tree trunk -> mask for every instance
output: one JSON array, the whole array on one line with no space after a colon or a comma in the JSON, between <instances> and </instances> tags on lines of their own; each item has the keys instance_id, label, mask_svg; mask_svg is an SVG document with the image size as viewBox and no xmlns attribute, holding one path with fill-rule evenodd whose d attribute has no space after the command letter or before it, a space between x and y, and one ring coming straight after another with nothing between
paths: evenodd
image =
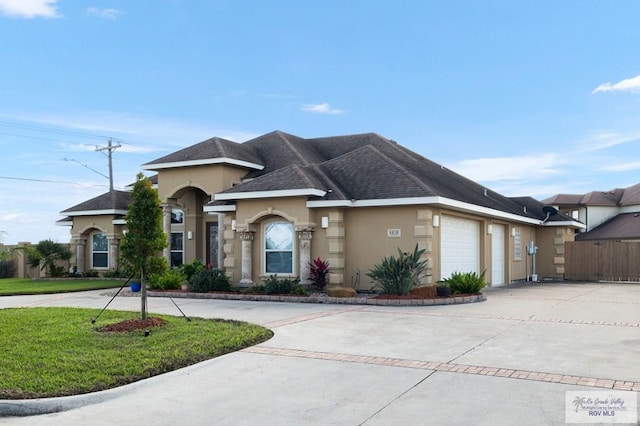
<instances>
[{"instance_id":1,"label":"tree trunk","mask_svg":"<svg viewBox=\"0 0 640 426\"><path fill-rule=\"evenodd\" d=\"M141 319L146 321L147 317L147 300L146 283L147 279L146 275L143 271L141 274Z\"/></svg>"}]
</instances>

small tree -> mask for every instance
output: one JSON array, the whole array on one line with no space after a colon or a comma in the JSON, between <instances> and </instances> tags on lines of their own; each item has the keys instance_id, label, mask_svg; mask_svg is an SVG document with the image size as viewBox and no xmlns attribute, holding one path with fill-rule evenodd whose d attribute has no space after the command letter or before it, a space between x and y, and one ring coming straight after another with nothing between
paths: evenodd
<instances>
[{"instance_id":1,"label":"small tree","mask_svg":"<svg viewBox=\"0 0 640 426\"><path fill-rule=\"evenodd\" d=\"M154 260L167 245L167 239L162 227L162 212L158 195L153 188L150 180L139 172L131 196L131 200L126 217L127 225L127 231L124 236L121 248L121 263L126 270L140 277L141 287L141 319L146 320L147 316L146 304L147 300L146 287L147 278L158 262Z\"/></svg>"},{"instance_id":2,"label":"small tree","mask_svg":"<svg viewBox=\"0 0 640 426\"><path fill-rule=\"evenodd\" d=\"M47 239L39 242L36 246L29 246L25 247L29 266L34 267L41 267L41 270L47 269L47 275L52 277L61 276L61 267L55 263L59 260L66 260L70 259L72 255L71 251L61 244L57 243L50 239Z\"/></svg>"}]
</instances>

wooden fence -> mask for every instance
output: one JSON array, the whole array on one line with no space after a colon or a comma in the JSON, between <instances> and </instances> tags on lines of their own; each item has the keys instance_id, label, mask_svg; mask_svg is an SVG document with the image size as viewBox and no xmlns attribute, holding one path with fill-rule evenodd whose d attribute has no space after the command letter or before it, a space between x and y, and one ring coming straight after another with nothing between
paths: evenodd
<instances>
[{"instance_id":1,"label":"wooden fence","mask_svg":"<svg viewBox=\"0 0 640 426\"><path fill-rule=\"evenodd\" d=\"M33 245L30 243L21 243L18 245L7 245L0 243L0 252L5 251L12 251L16 254L2 265L0 265L1 278L45 278L47 271L38 267L33 267L29 266L24 250L15 250L19 248ZM60 260L55 262L56 264L63 267L65 271L69 271L70 267L70 263L69 260ZM69 244L60 244L69 249L71 248ZM8 272L9 275L4 277Z\"/></svg>"},{"instance_id":2,"label":"wooden fence","mask_svg":"<svg viewBox=\"0 0 640 426\"><path fill-rule=\"evenodd\" d=\"M640 242L636 241L578 241L565 243L565 278L569 280L590 281L607 281L636 282L640 281Z\"/></svg>"}]
</instances>

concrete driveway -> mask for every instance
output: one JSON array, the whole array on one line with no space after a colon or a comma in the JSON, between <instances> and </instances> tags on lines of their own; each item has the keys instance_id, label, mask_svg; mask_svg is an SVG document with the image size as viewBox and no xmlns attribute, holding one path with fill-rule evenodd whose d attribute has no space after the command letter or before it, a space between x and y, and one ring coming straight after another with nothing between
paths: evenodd
<instances>
[{"instance_id":1,"label":"concrete driveway","mask_svg":"<svg viewBox=\"0 0 640 426\"><path fill-rule=\"evenodd\" d=\"M272 328L276 336L263 344L117 389L86 396L27 402L24 409L67 409L57 413L25 417L0 418L0 423L32 425L111 425L115 424L168 425L431 425L550 425L565 424L565 391L596 391L612 389L640 392L640 284L562 284L544 283L487 289L488 300L482 303L423 307L387 307L181 299L176 301L187 315L244 320ZM70 306L102 308L108 300L103 290L71 294L0 298L0 308L24 306ZM169 298L150 298L149 311L179 315ZM119 297L111 304L112 309L139 310L139 298ZM20 402L0 401L6 407Z\"/></svg>"}]
</instances>

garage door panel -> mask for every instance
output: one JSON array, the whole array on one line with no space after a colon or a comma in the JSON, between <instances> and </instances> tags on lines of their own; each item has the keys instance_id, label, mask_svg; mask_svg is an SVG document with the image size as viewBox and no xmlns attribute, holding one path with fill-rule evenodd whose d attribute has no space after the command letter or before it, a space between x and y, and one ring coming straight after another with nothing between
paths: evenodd
<instances>
[{"instance_id":1,"label":"garage door panel","mask_svg":"<svg viewBox=\"0 0 640 426\"><path fill-rule=\"evenodd\" d=\"M454 272L474 272L479 273L479 253L480 241L479 224L477 221L449 216L443 216L441 222L441 274L442 278L448 277Z\"/></svg>"}]
</instances>

